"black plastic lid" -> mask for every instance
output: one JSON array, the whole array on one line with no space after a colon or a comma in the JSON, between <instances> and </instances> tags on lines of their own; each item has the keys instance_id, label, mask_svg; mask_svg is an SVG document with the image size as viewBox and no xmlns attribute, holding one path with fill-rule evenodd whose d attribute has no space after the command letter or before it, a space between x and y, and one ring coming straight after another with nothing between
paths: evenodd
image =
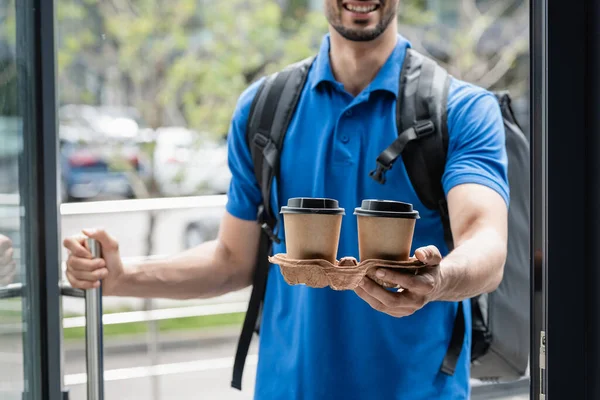
<instances>
[{"instance_id":1,"label":"black plastic lid","mask_svg":"<svg viewBox=\"0 0 600 400\"><path fill-rule=\"evenodd\" d=\"M418 211L414 210L412 204L402 202L386 200L363 200L361 206L361 207L355 209L354 215L379 217L402 218L407 218L416 219L420 218Z\"/></svg>"},{"instance_id":2,"label":"black plastic lid","mask_svg":"<svg viewBox=\"0 0 600 400\"><path fill-rule=\"evenodd\" d=\"M339 203L337 200L325 198L289 198L287 206L281 207L281 214L318 214L341 215L345 215L345 209L339 207Z\"/></svg>"}]
</instances>

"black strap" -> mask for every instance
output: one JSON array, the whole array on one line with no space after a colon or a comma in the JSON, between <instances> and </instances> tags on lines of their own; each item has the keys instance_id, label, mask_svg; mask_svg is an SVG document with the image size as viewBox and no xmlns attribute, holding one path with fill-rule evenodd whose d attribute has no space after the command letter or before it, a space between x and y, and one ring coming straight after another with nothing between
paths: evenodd
<instances>
[{"instance_id":1,"label":"black strap","mask_svg":"<svg viewBox=\"0 0 600 400\"><path fill-rule=\"evenodd\" d=\"M253 279L252 291L237 348L233 371L232 387L241 390L241 382L246 358L254 332L258 333L263 300L265 295L269 268L268 258L273 242L280 243L276 231L277 215L271 207L271 191L273 180L279 173L279 162L285 135L306 81L309 69L315 58L311 57L290 66L279 72L267 77L259 88L251 105L247 128L247 140L253 160L255 175L262 194L262 203L258 210L257 221L262 227L260 242Z\"/></svg>"},{"instance_id":2,"label":"black strap","mask_svg":"<svg viewBox=\"0 0 600 400\"><path fill-rule=\"evenodd\" d=\"M279 72L267 77L257 92L252 104L247 129L247 140L252 156L256 178L261 190L265 215L264 219L274 224L276 218L270 204L270 195L273 178L278 175L280 154L282 149L284 137L296 107L314 57L310 57L296 64L291 65Z\"/></svg>"},{"instance_id":3,"label":"black strap","mask_svg":"<svg viewBox=\"0 0 600 400\"><path fill-rule=\"evenodd\" d=\"M269 254L271 247L271 242L270 238L266 232L262 231L261 233L257 263L254 273L253 279L254 283L249 303L250 305L247 310L234 361L233 374L231 386L241 391L241 385L244 367L249 348L259 315L260 307L266 291L267 278L269 269L269 265L268 258L261 255Z\"/></svg>"},{"instance_id":4,"label":"black strap","mask_svg":"<svg viewBox=\"0 0 600 400\"><path fill-rule=\"evenodd\" d=\"M445 169L447 149L447 128L445 119L448 89L450 81L448 73L440 67L432 60L411 49L408 49L405 64L403 68L398 97L397 112L397 122L399 134L411 126L415 125L417 121L429 120L435 125L435 133L419 140L407 144L406 149L402 156L407 172L414 188L420 200L427 208L440 211L440 202L446 197L442 185L442 177Z\"/></svg>"},{"instance_id":5,"label":"black strap","mask_svg":"<svg viewBox=\"0 0 600 400\"><path fill-rule=\"evenodd\" d=\"M398 138L377 157L377 168L369 174L378 182L385 183L385 172L390 169L396 159L402 156L409 178L419 198L424 206L439 213L444 232L444 239L450 251L454 248L447 203L442 184L448 146L447 117L447 101L450 82L450 75L435 62L412 49L408 49L401 73L397 104L397 117ZM441 368L442 372L450 375L454 374L457 362L460 356L464 339L465 327L463 305L460 301L449 347ZM418 135L419 128L426 126L425 134Z\"/></svg>"},{"instance_id":6,"label":"black strap","mask_svg":"<svg viewBox=\"0 0 600 400\"><path fill-rule=\"evenodd\" d=\"M374 178L377 182L384 184L386 181L385 172L392 168L393 164L403 151L407 144L414 140L420 139L435 132L435 127L431 121L420 121L414 126L413 126L399 134L396 140L377 157L377 168L370 172L370 176Z\"/></svg>"},{"instance_id":7,"label":"black strap","mask_svg":"<svg viewBox=\"0 0 600 400\"><path fill-rule=\"evenodd\" d=\"M439 212L444 234L444 240L449 251L452 251L454 248L454 242L450 224L449 212L446 198L444 197L438 201L438 210Z\"/></svg>"},{"instance_id":8,"label":"black strap","mask_svg":"<svg viewBox=\"0 0 600 400\"><path fill-rule=\"evenodd\" d=\"M449 375L453 375L463 346L465 330L465 323L463 302L462 301L458 303L457 315L455 319L454 326L448 350L443 361L441 368L441 372Z\"/></svg>"}]
</instances>

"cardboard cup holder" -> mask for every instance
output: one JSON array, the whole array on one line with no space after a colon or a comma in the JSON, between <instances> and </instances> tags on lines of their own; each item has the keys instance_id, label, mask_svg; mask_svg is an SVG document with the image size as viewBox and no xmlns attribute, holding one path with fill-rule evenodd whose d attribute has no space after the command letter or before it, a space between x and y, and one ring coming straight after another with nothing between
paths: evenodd
<instances>
[{"instance_id":1,"label":"cardboard cup holder","mask_svg":"<svg viewBox=\"0 0 600 400\"><path fill-rule=\"evenodd\" d=\"M412 274L416 274L420 268L424 267L423 263L414 257L406 261L397 261L370 259L359 262L353 257L345 257L340 260L336 260L335 264L323 259L294 259L288 258L287 254L280 253L268 258L270 262L279 266L285 281L290 285L304 285L314 288L321 288L328 287L338 291L355 289L366 275L384 288L392 288L397 286L376 278L375 273L378 268L387 268Z\"/></svg>"},{"instance_id":2,"label":"cardboard cup holder","mask_svg":"<svg viewBox=\"0 0 600 400\"><path fill-rule=\"evenodd\" d=\"M363 200L361 206L356 208L354 214L357 215L360 263L353 257L345 257L340 260L336 260L341 230L342 218L345 212L337 200L326 198L290 198L287 205L281 208L281 213L284 217L286 241L286 254L281 253L269 258L270 263L279 265L285 281L291 285L301 284L315 288L330 287L335 290L354 290L366 275L383 287L393 288L397 286L383 281L375 276L376 269L383 267L414 274L424 265L415 258L409 258L416 220L420 218L418 211L414 210L412 204L386 200Z\"/></svg>"}]
</instances>

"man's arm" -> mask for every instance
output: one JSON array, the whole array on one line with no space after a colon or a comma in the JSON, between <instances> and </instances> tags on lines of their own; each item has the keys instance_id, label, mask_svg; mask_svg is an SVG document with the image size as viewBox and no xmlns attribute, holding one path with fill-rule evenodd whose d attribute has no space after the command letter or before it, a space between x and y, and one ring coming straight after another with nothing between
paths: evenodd
<instances>
[{"instance_id":1,"label":"man's arm","mask_svg":"<svg viewBox=\"0 0 600 400\"><path fill-rule=\"evenodd\" d=\"M504 199L493 190L485 186L474 184L465 184L454 187L449 193L448 199L450 218L456 248L444 260L436 246L429 246L415 250L415 256L427 265L418 275L414 275L383 269L378 270L376 274L379 278L406 290L396 294L384 289L366 277L355 292L374 308L393 316L400 317L411 315L431 301L459 301L495 290L502 279L507 247L507 207Z\"/></svg>"},{"instance_id":2,"label":"man's arm","mask_svg":"<svg viewBox=\"0 0 600 400\"><path fill-rule=\"evenodd\" d=\"M458 301L495 290L502 280L507 251L507 207L505 202L497 192L485 186L474 184L465 184L454 187L448 194L448 205L455 249L442 260L439 267L441 276L441 283L436 300L453 301Z\"/></svg>"},{"instance_id":3,"label":"man's arm","mask_svg":"<svg viewBox=\"0 0 600 400\"><path fill-rule=\"evenodd\" d=\"M103 259L93 259L85 244L85 236L67 238L64 243L70 254L67 263L67 278L74 287L85 289L98 287L99 281L103 280L103 291L105 295L180 299L201 298L209 298L244 288L252 284L252 275L257 254L260 228L256 222L239 219L226 212L220 226L218 238L164 260L144 262L136 265L124 266L120 257L118 241L103 230L84 230L85 235L99 241L102 246Z\"/></svg>"},{"instance_id":4,"label":"man's arm","mask_svg":"<svg viewBox=\"0 0 600 400\"><path fill-rule=\"evenodd\" d=\"M150 262L124 269L124 279L115 288L115 295L125 295L139 297L151 297L183 299L198 298L210 298L251 286L254 267L258 250L260 227L255 221L241 220L226 213L221 223L219 234L216 240L207 242L166 260Z\"/></svg>"},{"instance_id":5,"label":"man's arm","mask_svg":"<svg viewBox=\"0 0 600 400\"><path fill-rule=\"evenodd\" d=\"M166 260L146 262L141 264L124 267L119 254L118 242L104 231L83 231L88 236L96 239L103 245L103 259L92 260L90 252L85 247L85 237L67 238L64 244L71 253L67 262L66 276L74 287L85 289L96 287L103 281L103 292L108 295L181 299L213 297L251 285L261 229L255 220L258 207L262 200L261 190L255 178L253 162L246 140L246 127L251 103L262 80L258 80L242 93L232 117L228 138L228 163L232 175L225 215L221 223L217 240L208 242Z\"/></svg>"}]
</instances>

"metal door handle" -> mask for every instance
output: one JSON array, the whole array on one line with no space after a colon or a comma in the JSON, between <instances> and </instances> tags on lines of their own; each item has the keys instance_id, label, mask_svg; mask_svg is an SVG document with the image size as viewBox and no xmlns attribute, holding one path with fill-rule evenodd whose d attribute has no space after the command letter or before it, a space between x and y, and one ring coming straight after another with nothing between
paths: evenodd
<instances>
[{"instance_id":1,"label":"metal door handle","mask_svg":"<svg viewBox=\"0 0 600 400\"><path fill-rule=\"evenodd\" d=\"M104 400L104 395L103 340L102 303L102 286L98 288L85 290L86 326L86 355L87 377L87 400ZM87 239L88 247L92 254L92 258L98 258L102 257L100 244L95 239Z\"/></svg>"}]
</instances>

